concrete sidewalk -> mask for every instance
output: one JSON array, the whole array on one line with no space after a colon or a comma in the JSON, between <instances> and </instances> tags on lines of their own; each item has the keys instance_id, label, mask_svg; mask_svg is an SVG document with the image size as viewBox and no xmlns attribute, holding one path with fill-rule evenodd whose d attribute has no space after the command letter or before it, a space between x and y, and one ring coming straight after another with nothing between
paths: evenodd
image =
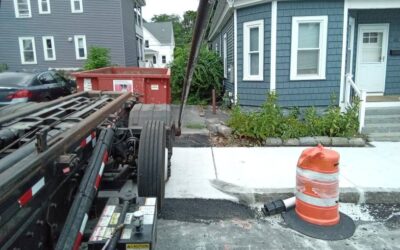
<instances>
[{"instance_id":1,"label":"concrete sidewalk","mask_svg":"<svg viewBox=\"0 0 400 250\"><path fill-rule=\"evenodd\" d=\"M192 198L225 199L251 204L257 202L263 202L279 198L284 198L293 195L295 184L296 166L298 158L305 148L299 147L262 147L258 148L174 148L172 167L172 176L166 186L166 198ZM332 148L340 153L340 180L341 194L340 198L342 202L363 203L400 203L400 143L376 142L373 147L357 148Z\"/></svg>"}]
</instances>

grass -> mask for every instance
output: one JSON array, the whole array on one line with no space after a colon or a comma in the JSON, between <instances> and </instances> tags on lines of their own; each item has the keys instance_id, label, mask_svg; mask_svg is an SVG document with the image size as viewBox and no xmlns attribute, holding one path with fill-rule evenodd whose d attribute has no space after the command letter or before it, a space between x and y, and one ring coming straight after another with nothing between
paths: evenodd
<instances>
[{"instance_id":1,"label":"grass","mask_svg":"<svg viewBox=\"0 0 400 250\"><path fill-rule=\"evenodd\" d=\"M190 123L189 125L188 123L185 127L189 129L202 129L206 128L205 125L198 123Z\"/></svg>"}]
</instances>

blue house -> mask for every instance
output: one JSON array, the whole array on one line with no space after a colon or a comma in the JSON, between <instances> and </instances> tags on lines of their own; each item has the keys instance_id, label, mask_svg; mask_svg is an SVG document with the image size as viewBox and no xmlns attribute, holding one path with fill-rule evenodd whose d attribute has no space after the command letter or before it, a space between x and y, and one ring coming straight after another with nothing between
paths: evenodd
<instances>
[{"instance_id":1,"label":"blue house","mask_svg":"<svg viewBox=\"0 0 400 250\"><path fill-rule=\"evenodd\" d=\"M144 63L143 29L142 8L146 4L145 0L120 0L112 1L78 0L0 0L0 66L5 65L10 71L35 70L42 70L50 68L63 69L78 69L83 66L87 58L90 46L98 46L110 49L111 63L115 65L128 66L138 66Z\"/></svg>"},{"instance_id":2,"label":"blue house","mask_svg":"<svg viewBox=\"0 0 400 250\"><path fill-rule=\"evenodd\" d=\"M211 48L222 56L224 64L224 85L227 93L234 101L246 106L259 106L265 101L267 92L277 92L279 104L284 107L306 107L311 106L324 107L330 104L332 95L336 96L335 103L343 108L351 104L351 96L358 95L362 100L362 116L365 116L366 101L389 100L398 100L396 105L400 103L397 95L400 95L400 0L231 0L218 0L211 20L208 40Z\"/></svg>"}]
</instances>

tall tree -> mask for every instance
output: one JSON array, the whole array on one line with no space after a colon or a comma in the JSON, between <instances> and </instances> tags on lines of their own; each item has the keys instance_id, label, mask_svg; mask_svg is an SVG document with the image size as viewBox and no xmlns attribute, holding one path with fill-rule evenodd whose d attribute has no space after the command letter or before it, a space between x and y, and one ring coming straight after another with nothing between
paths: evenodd
<instances>
[{"instance_id":1,"label":"tall tree","mask_svg":"<svg viewBox=\"0 0 400 250\"><path fill-rule=\"evenodd\" d=\"M197 13L198 12L189 10L184 13L182 22L181 22L184 40L183 42L186 44L190 43L192 36L193 31L197 15Z\"/></svg>"},{"instance_id":2,"label":"tall tree","mask_svg":"<svg viewBox=\"0 0 400 250\"><path fill-rule=\"evenodd\" d=\"M173 15L165 14L162 14L158 15L154 15L151 19L152 22L166 22L170 21L174 23L178 23L180 22L180 18L179 15L171 14Z\"/></svg>"}]
</instances>

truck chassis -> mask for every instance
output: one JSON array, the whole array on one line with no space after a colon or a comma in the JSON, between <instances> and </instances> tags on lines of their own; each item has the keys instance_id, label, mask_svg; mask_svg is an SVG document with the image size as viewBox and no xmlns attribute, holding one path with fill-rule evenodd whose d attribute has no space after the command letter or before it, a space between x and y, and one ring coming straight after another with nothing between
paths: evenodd
<instances>
[{"instance_id":1,"label":"truck chassis","mask_svg":"<svg viewBox=\"0 0 400 250\"><path fill-rule=\"evenodd\" d=\"M50 102L45 105L29 106L16 112L0 118L0 249L77 249L81 246L86 246L90 249L128 249L133 248L153 249L155 244L155 227L157 215L163 204L166 182L171 174L171 160L175 130L169 106L163 105L142 105L131 94L92 91L79 93Z\"/></svg>"}]
</instances>

